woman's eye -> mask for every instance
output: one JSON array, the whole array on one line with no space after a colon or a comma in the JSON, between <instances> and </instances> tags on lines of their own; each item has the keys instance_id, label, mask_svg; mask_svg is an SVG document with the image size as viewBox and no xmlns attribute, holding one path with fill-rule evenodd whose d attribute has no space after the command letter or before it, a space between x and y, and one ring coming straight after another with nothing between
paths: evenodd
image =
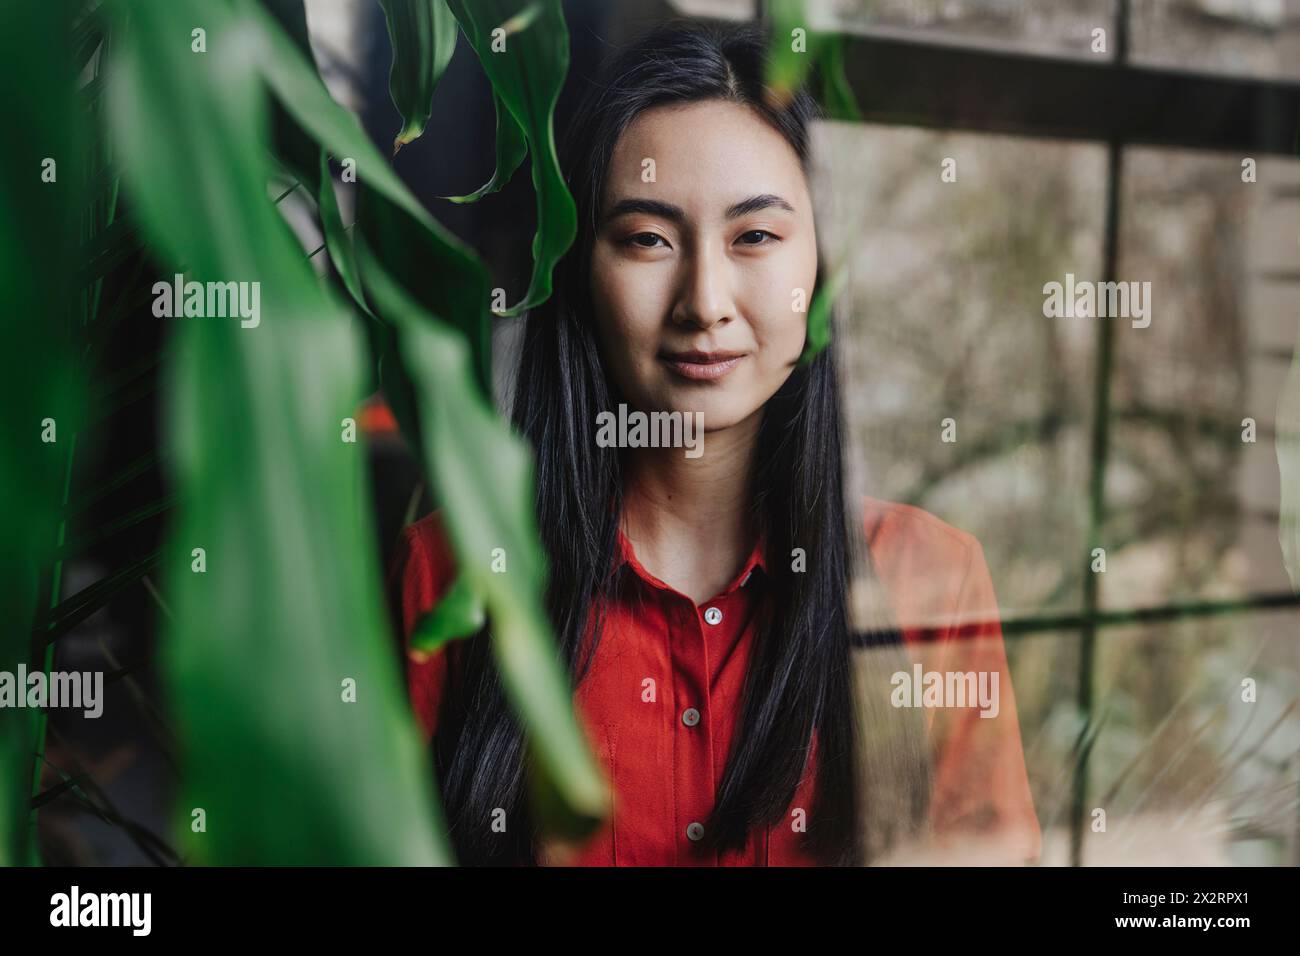
<instances>
[{"instance_id":1,"label":"woman's eye","mask_svg":"<svg viewBox=\"0 0 1300 956\"><path fill-rule=\"evenodd\" d=\"M656 248L658 243L662 243L664 238L655 233L645 232L631 236L628 242L634 244L642 248Z\"/></svg>"},{"instance_id":2,"label":"woman's eye","mask_svg":"<svg viewBox=\"0 0 1300 956\"><path fill-rule=\"evenodd\" d=\"M778 238L773 234L764 230L749 230L740 237L741 244L752 245L764 244L767 240L775 240Z\"/></svg>"}]
</instances>

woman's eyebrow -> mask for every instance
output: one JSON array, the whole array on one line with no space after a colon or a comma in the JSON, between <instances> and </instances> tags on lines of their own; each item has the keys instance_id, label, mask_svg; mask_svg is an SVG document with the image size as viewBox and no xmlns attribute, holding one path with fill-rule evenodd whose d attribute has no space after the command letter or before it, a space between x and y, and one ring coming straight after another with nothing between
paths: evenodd
<instances>
[{"instance_id":1,"label":"woman's eyebrow","mask_svg":"<svg viewBox=\"0 0 1300 956\"><path fill-rule=\"evenodd\" d=\"M605 214L604 220L608 221L621 216L633 213L639 213L661 217L680 224L686 220L685 212L681 207L657 200L631 198L621 200L612 205Z\"/></svg>"},{"instance_id":2,"label":"woman's eyebrow","mask_svg":"<svg viewBox=\"0 0 1300 956\"><path fill-rule=\"evenodd\" d=\"M639 213L660 217L679 224L684 222L686 218L685 212L681 207L658 200L634 198L627 198L614 203L605 214L604 219L608 221L626 214ZM779 208L794 212L792 205L784 199L773 194L766 193L753 196L733 204L726 209L725 218L734 219L768 208Z\"/></svg>"},{"instance_id":3,"label":"woman's eyebrow","mask_svg":"<svg viewBox=\"0 0 1300 956\"><path fill-rule=\"evenodd\" d=\"M726 219L738 218L765 209L775 207L794 212L792 205L781 197L768 193L750 197L734 204L726 210Z\"/></svg>"}]
</instances>

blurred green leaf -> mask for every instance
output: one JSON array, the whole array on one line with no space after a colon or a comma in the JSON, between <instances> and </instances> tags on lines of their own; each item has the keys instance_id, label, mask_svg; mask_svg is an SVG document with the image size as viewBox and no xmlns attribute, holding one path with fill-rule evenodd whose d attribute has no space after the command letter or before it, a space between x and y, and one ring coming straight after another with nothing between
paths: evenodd
<instances>
[{"instance_id":1,"label":"blurred green leaf","mask_svg":"<svg viewBox=\"0 0 1300 956\"><path fill-rule=\"evenodd\" d=\"M827 41L820 67L822 79L822 101L827 116L833 120L852 122L863 122L863 116L846 74L846 55L845 50L848 39L843 35L835 35Z\"/></svg>"},{"instance_id":2,"label":"blurred green leaf","mask_svg":"<svg viewBox=\"0 0 1300 956\"><path fill-rule=\"evenodd\" d=\"M416 650L430 655L448 641L473 635L482 628L486 620L486 612L481 600L475 593L467 578L459 576L435 605L432 611L418 623L411 637L411 646Z\"/></svg>"},{"instance_id":3,"label":"blurred green leaf","mask_svg":"<svg viewBox=\"0 0 1300 956\"><path fill-rule=\"evenodd\" d=\"M831 332L831 318L834 305L847 282L848 276L847 270L842 264L832 269L830 277L815 294L808 311L806 340L804 350L800 358L800 364L810 363L829 343Z\"/></svg>"},{"instance_id":4,"label":"blurred green leaf","mask_svg":"<svg viewBox=\"0 0 1300 956\"><path fill-rule=\"evenodd\" d=\"M104 17L102 4L87 4L73 28L73 36L75 73L79 73L98 49L104 38Z\"/></svg>"},{"instance_id":5,"label":"blurred green leaf","mask_svg":"<svg viewBox=\"0 0 1300 956\"><path fill-rule=\"evenodd\" d=\"M552 290L552 271L576 236L576 206L560 171L553 131L553 113L569 67L568 33L560 0L473 0L447 0L477 54L499 100L506 105L522 133L530 151L537 206L537 228L532 247L534 266L529 288L521 301L501 311L505 315L518 315L548 299ZM498 169L491 182L508 178L501 156L510 159L518 150L517 144L497 142ZM504 124L498 118L498 137Z\"/></svg>"},{"instance_id":6,"label":"blurred green leaf","mask_svg":"<svg viewBox=\"0 0 1300 956\"><path fill-rule=\"evenodd\" d=\"M767 65L766 84L778 103L785 104L805 81L813 65L820 56L827 37L810 29L804 0L769 0L767 9L771 22L771 35Z\"/></svg>"},{"instance_id":7,"label":"blurred green leaf","mask_svg":"<svg viewBox=\"0 0 1300 956\"><path fill-rule=\"evenodd\" d=\"M48 610L60 590L61 569L52 556L61 539L60 516L81 416L83 395L72 334L77 285L69 280L69 265L76 263L83 205L83 124L76 110L72 6L62 3L0 3L0 69L10 102L5 112L5 143L0 152L0 259L5 265L0 288L0 320L4 325L5 346L0 357L0 382L4 411L0 422L0 570L0 669L13 673L20 662L35 668L49 663L44 654L32 657L32 628L44 633ZM43 749L44 711L0 707L0 865L12 866L38 862L28 804L37 778L33 755ZM89 23L76 42L84 55L98 28ZM54 442L42 440L46 419L54 423ZM43 181L46 160L54 161L54 182Z\"/></svg>"},{"instance_id":8,"label":"blurred green leaf","mask_svg":"<svg viewBox=\"0 0 1300 956\"><path fill-rule=\"evenodd\" d=\"M354 301L363 312L370 314L360 282L359 270L353 246L342 219L329 166L328 155L323 149L320 153L319 185L317 203L322 229L331 259L343 285Z\"/></svg>"},{"instance_id":9,"label":"blurred green leaf","mask_svg":"<svg viewBox=\"0 0 1300 956\"><path fill-rule=\"evenodd\" d=\"M589 830L607 811L608 791L572 709L572 692L541 604L546 568L535 525L531 452L472 388L469 353L461 338L424 313L387 274L364 243L360 245L363 279L380 313L397 326L399 347L408 362L422 410L426 470L448 505L442 513L456 552L462 586L483 597L491 622L492 649L507 693L528 732L545 784L558 794L559 817L567 830ZM505 560L505 573L492 571L494 554Z\"/></svg>"},{"instance_id":10,"label":"blurred green leaf","mask_svg":"<svg viewBox=\"0 0 1300 956\"><path fill-rule=\"evenodd\" d=\"M820 66L823 106L828 117L839 120L861 120L861 114L844 72L844 36L812 31L805 0L770 0L768 10L771 20L771 37L767 64L766 83L778 104L784 105L790 101L795 91L805 84L814 65ZM807 315L807 338L799 364L809 364L829 343L832 327L831 318L833 306L848 278L842 264L832 269L829 279L815 293Z\"/></svg>"},{"instance_id":11,"label":"blurred green leaf","mask_svg":"<svg viewBox=\"0 0 1300 956\"><path fill-rule=\"evenodd\" d=\"M377 571L373 564L361 445L341 441L340 424L362 400L361 344L352 316L325 292L266 191L270 177L268 108L258 72L281 44L302 57L272 19L243 5L185 0L114 0L123 42L111 65L109 99L113 133L129 195L151 245L165 263L189 263L194 281L260 282L261 324L243 329L238 319L176 319L165 431L174 445L174 481L181 501L167 566L165 591L174 611L162 652L186 768L177 816L186 854L199 863L354 864L428 864L448 861L432 784L391 653ZM206 29L207 53L191 53L191 29ZM190 561L193 548L205 549L206 570L196 574ZM206 832L192 831L192 808L206 814ZM357 703L344 699L351 681Z\"/></svg>"},{"instance_id":12,"label":"blurred green leaf","mask_svg":"<svg viewBox=\"0 0 1300 956\"><path fill-rule=\"evenodd\" d=\"M296 187L301 187L310 195L319 200L320 180L320 149L280 102L273 102L272 107L272 129L273 151L297 181L296 186L277 197L278 202L288 197ZM311 45L304 4L304 0L254 0L277 22L315 74L318 68Z\"/></svg>"},{"instance_id":13,"label":"blurred green leaf","mask_svg":"<svg viewBox=\"0 0 1300 956\"><path fill-rule=\"evenodd\" d=\"M431 103L435 88L454 53L458 35L457 23L444 0L379 0L386 16L393 54L390 76L390 95L404 122L394 141L394 152L423 134L431 113Z\"/></svg>"},{"instance_id":14,"label":"blurred green leaf","mask_svg":"<svg viewBox=\"0 0 1300 956\"><path fill-rule=\"evenodd\" d=\"M821 82L821 100L827 116L834 120L861 121L861 113L845 73L845 53L847 37L842 34L812 31L805 0L770 0L768 7L771 23L771 34L765 82L778 104L787 104L797 89L806 85L814 65L819 69Z\"/></svg>"}]
</instances>

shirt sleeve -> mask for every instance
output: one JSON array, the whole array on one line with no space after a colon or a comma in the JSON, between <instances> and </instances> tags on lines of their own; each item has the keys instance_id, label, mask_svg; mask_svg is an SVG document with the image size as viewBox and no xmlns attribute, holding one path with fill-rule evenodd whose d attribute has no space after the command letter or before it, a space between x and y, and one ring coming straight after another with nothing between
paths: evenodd
<instances>
[{"instance_id":1,"label":"shirt sleeve","mask_svg":"<svg viewBox=\"0 0 1300 956\"><path fill-rule=\"evenodd\" d=\"M936 709L931 729L935 752L931 823L938 843L967 846L974 855L972 862L1009 863L1033 861L1041 852L1041 833L1028 781L1016 705L1005 650L997 602L982 547L976 538L968 536L969 558L955 604L941 640L928 650L944 680L963 680L967 695L967 706Z\"/></svg>"},{"instance_id":2,"label":"shirt sleeve","mask_svg":"<svg viewBox=\"0 0 1300 956\"><path fill-rule=\"evenodd\" d=\"M392 583L396 593L394 602L401 639L407 687L411 705L427 744L436 731L439 709L448 678L450 649L454 643L445 644L431 654L412 650L411 637L420 620L430 612L450 584L451 574L446 562L431 552L420 524L405 528L399 541L393 564Z\"/></svg>"}]
</instances>

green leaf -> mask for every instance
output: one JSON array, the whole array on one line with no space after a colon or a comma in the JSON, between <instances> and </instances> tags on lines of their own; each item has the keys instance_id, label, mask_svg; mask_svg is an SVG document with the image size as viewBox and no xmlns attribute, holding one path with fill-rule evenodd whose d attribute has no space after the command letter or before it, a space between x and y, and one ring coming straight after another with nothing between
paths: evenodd
<instances>
[{"instance_id":1,"label":"green leaf","mask_svg":"<svg viewBox=\"0 0 1300 956\"><path fill-rule=\"evenodd\" d=\"M106 577L70 597L66 598L51 609L46 626L36 629L32 636L36 639L52 643L111 602L114 597L155 569L161 561L161 551L154 551L142 558L118 569Z\"/></svg>"},{"instance_id":2,"label":"green leaf","mask_svg":"<svg viewBox=\"0 0 1300 956\"><path fill-rule=\"evenodd\" d=\"M848 81L845 70L845 49L849 39L843 35L836 35L828 40L821 64L822 82L822 101L828 117L834 120L862 123L863 117L854 93Z\"/></svg>"},{"instance_id":3,"label":"green leaf","mask_svg":"<svg viewBox=\"0 0 1300 956\"><path fill-rule=\"evenodd\" d=\"M832 119L860 119L861 115L844 73L844 36L815 32L810 28L805 0L771 0L768 8L772 25L765 80L778 104L788 103L797 89L804 85L814 64L820 64L824 107ZM832 309L848 278L845 267L841 264L832 269L830 277L816 293L808 310L806 344L800 359L801 366L811 363L830 341Z\"/></svg>"},{"instance_id":4,"label":"green leaf","mask_svg":"<svg viewBox=\"0 0 1300 956\"><path fill-rule=\"evenodd\" d=\"M486 611L481 600L466 577L460 575L434 607L417 625L412 635L411 646L416 650L430 655L448 641L473 635L483 627L486 619Z\"/></svg>"},{"instance_id":5,"label":"green leaf","mask_svg":"<svg viewBox=\"0 0 1300 956\"><path fill-rule=\"evenodd\" d=\"M73 28L73 35L75 72L80 73L103 42L105 22L102 5L93 5L83 10Z\"/></svg>"},{"instance_id":6,"label":"green leaf","mask_svg":"<svg viewBox=\"0 0 1300 956\"><path fill-rule=\"evenodd\" d=\"M535 524L531 453L473 389L468 350L462 338L418 309L362 242L359 246L364 282L380 314L396 325L398 342L417 389L421 409L426 469L447 506L443 511L464 587L482 597L491 620L492 649L510 700L523 719L545 788L554 789L568 832L587 832L607 813L609 793L573 711L571 687L561 664L541 601L546 568ZM491 566L494 554L505 556L505 573L495 573Z\"/></svg>"},{"instance_id":7,"label":"green leaf","mask_svg":"<svg viewBox=\"0 0 1300 956\"><path fill-rule=\"evenodd\" d=\"M330 257L345 288L359 308L369 314L361 284L356 256L351 239L343 223L326 152L320 151L319 187L317 202L322 229Z\"/></svg>"},{"instance_id":8,"label":"green leaf","mask_svg":"<svg viewBox=\"0 0 1300 956\"><path fill-rule=\"evenodd\" d=\"M820 55L825 35L815 33L810 29L804 0L770 0L768 10L772 26L766 73L766 84L778 103L785 104L805 81L810 70ZM796 38L794 30L803 30L802 36Z\"/></svg>"},{"instance_id":9,"label":"green leaf","mask_svg":"<svg viewBox=\"0 0 1300 956\"><path fill-rule=\"evenodd\" d=\"M431 216L405 186L349 112L332 99L315 70L258 6L243 4L253 20L262 23L261 33L269 47L258 63L267 84L294 121L323 148L336 157L355 159L359 190L358 205L359 227L367 230L368 240L380 252L388 270L426 310L455 323L472 347L479 388L484 396L491 395L491 332L488 309L489 282L486 269L473 253ZM391 376L401 374L391 361L387 362Z\"/></svg>"},{"instance_id":10,"label":"green leaf","mask_svg":"<svg viewBox=\"0 0 1300 956\"><path fill-rule=\"evenodd\" d=\"M261 317L255 328L221 318L177 319L169 369L164 433L174 448L172 477L181 501L166 563L164 591L173 610L161 652L185 768L177 822L185 856L203 864L382 865L448 862L430 772L399 681L374 561L362 446L341 441L340 420L353 414L362 396L361 342L352 315L324 289L266 191L270 176L268 108L259 71L281 45L302 56L272 19L244 5L181 0L114 0L123 42L110 67L109 111L124 184L151 248L165 264L189 263L193 281L259 282ZM190 32L199 23L207 30L207 53L191 53ZM193 832L190 808L205 810L206 832ZM202 574L191 563L194 548L205 549ZM354 704L342 692L355 686Z\"/></svg>"},{"instance_id":11,"label":"green leaf","mask_svg":"<svg viewBox=\"0 0 1300 956\"><path fill-rule=\"evenodd\" d=\"M820 69L822 103L828 118L847 121L861 121L861 113L845 73L845 50L848 39L844 34L815 32L810 27L805 0L769 0L772 31L765 81L778 103L786 104L798 88L805 85L814 66Z\"/></svg>"},{"instance_id":12,"label":"green leaf","mask_svg":"<svg viewBox=\"0 0 1300 956\"><path fill-rule=\"evenodd\" d=\"M569 65L568 34L560 0L473 0L447 0L477 54L500 101L505 104L521 130L531 156L537 207L537 228L532 247L534 266L528 289L522 300L502 311L504 315L517 315L545 301L552 292L552 271L576 237L576 206L560 171L553 131L553 114ZM493 180L503 177L501 155L511 156L515 146L497 144L498 171Z\"/></svg>"},{"instance_id":13,"label":"green leaf","mask_svg":"<svg viewBox=\"0 0 1300 956\"><path fill-rule=\"evenodd\" d=\"M444 0L379 0L386 16L393 53L393 61L390 76L390 95L403 119L403 125L394 141L394 152L423 134L431 113L431 100L437 84L454 54L458 32L457 25Z\"/></svg>"},{"instance_id":14,"label":"green leaf","mask_svg":"<svg viewBox=\"0 0 1300 956\"><path fill-rule=\"evenodd\" d=\"M486 196L497 192L508 183L528 152L528 146L521 129L499 96L494 92L493 97L496 121L495 142L496 159L494 172L488 181L472 193L466 195L439 197L450 201L463 204L476 202Z\"/></svg>"},{"instance_id":15,"label":"green leaf","mask_svg":"<svg viewBox=\"0 0 1300 956\"><path fill-rule=\"evenodd\" d=\"M800 364L809 364L829 343L831 332L831 317L834 304L847 282L848 272L843 264L832 268L830 277L816 293L808 311L806 340L804 350L800 358Z\"/></svg>"},{"instance_id":16,"label":"green leaf","mask_svg":"<svg viewBox=\"0 0 1300 956\"><path fill-rule=\"evenodd\" d=\"M5 346L0 352L0 489L0 594L0 669L13 673L20 662L36 668L46 663L46 656L31 657L32 627L44 631L48 609L60 590L60 569L52 556L61 539L60 516L83 407L84 392L72 330L79 303L75 278L83 201L84 120L76 110L72 5L63 3L0 3L0 70L6 90L5 141L0 160L0 318ZM29 806L35 774L33 755L42 749L43 711L0 707L0 865L15 866L38 862ZM54 160L55 182L42 181L45 160ZM53 420L55 442L42 441L45 419ZM84 57L92 40L85 30L78 44Z\"/></svg>"}]
</instances>

